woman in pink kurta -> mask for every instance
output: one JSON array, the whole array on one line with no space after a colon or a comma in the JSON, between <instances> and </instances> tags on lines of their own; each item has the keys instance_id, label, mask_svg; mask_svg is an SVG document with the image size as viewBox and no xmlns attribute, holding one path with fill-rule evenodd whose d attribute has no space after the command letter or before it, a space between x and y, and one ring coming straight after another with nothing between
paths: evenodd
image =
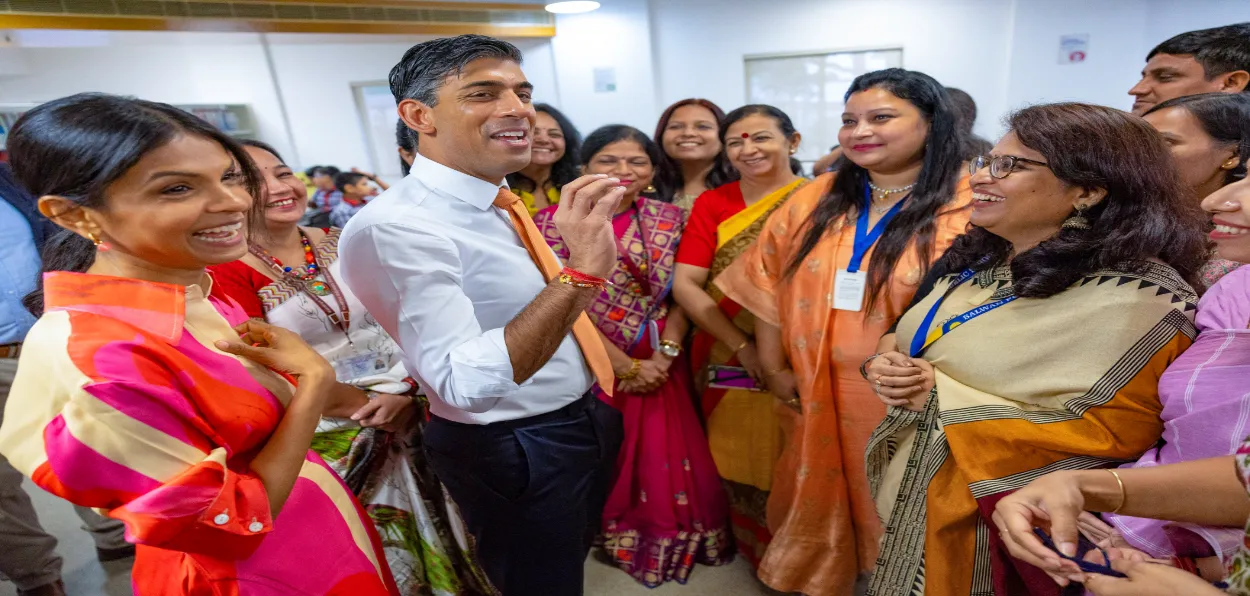
<instances>
[{"instance_id":1,"label":"woman in pink kurta","mask_svg":"<svg viewBox=\"0 0 1250 596\"><path fill-rule=\"evenodd\" d=\"M248 320L236 303L207 298L212 286L205 266L237 259L246 251L245 218L259 187L259 177L242 147L207 124L171 106L98 94L84 94L50 102L25 114L8 138L14 174L41 199L41 209L68 230L51 242L45 277L41 293L27 304L42 315L27 337L0 431L0 454L44 489L75 504L92 507L126 525L126 540L137 545L131 585L137 595L279 596L284 595L386 596L398 594L371 522L338 476L308 447L334 378L330 365L292 333Z\"/></svg>"}]
</instances>

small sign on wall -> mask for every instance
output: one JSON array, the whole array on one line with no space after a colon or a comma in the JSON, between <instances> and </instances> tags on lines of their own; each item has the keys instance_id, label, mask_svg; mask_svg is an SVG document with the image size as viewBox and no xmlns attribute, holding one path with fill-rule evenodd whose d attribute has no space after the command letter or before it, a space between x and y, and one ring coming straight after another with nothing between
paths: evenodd
<instances>
[{"instance_id":1,"label":"small sign on wall","mask_svg":"<svg viewBox=\"0 0 1250 596\"><path fill-rule=\"evenodd\" d=\"M610 67L594 68L594 91L597 93L612 93L616 91L616 78L615 69Z\"/></svg>"},{"instance_id":2,"label":"small sign on wall","mask_svg":"<svg viewBox=\"0 0 1250 596\"><path fill-rule=\"evenodd\" d=\"M1084 62L1088 56L1089 34L1071 34L1069 35L1061 35L1059 45L1058 64L1075 64Z\"/></svg>"}]
</instances>

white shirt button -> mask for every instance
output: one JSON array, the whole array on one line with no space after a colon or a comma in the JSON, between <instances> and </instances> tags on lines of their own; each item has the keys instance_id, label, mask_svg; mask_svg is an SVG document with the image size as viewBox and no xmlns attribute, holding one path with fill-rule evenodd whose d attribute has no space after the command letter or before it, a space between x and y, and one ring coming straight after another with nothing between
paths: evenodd
<instances>
[{"instance_id":1,"label":"white shirt button","mask_svg":"<svg viewBox=\"0 0 1250 596\"><path fill-rule=\"evenodd\" d=\"M249 525L248 530L253 533L258 533L264 529L264 525L261 522L255 521Z\"/></svg>"},{"instance_id":2,"label":"white shirt button","mask_svg":"<svg viewBox=\"0 0 1250 596\"><path fill-rule=\"evenodd\" d=\"M221 526L226 524L230 521L230 517L225 513L221 513L213 518L213 522L217 525Z\"/></svg>"}]
</instances>

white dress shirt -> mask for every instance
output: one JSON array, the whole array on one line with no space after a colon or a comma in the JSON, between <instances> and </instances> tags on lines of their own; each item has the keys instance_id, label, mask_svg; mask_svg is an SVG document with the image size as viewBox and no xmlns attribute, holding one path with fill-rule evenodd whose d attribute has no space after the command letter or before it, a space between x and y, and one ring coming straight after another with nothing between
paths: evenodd
<instances>
[{"instance_id":1,"label":"white dress shirt","mask_svg":"<svg viewBox=\"0 0 1250 596\"><path fill-rule=\"evenodd\" d=\"M579 399L595 381L572 335L568 333L551 359L535 375L519 385L513 382L513 370L504 337L504 327L546 287L546 282L516 233L507 212L492 206L500 185L474 178L418 155L410 175L375 199L351 219L342 232L339 249L343 279L364 307L403 348L405 364L427 392L432 413L447 420L477 424L519 419L553 411Z\"/></svg>"}]
</instances>

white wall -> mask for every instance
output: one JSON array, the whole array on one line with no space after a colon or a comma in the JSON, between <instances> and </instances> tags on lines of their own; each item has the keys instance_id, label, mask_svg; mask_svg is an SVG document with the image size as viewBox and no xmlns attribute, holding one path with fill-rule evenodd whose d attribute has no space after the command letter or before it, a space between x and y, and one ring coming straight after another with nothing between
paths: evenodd
<instances>
[{"instance_id":1,"label":"white wall","mask_svg":"<svg viewBox=\"0 0 1250 596\"><path fill-rule=\"evenodd\" d=\"M1011 0L769 0L766 4L749 0L651 0L662 106L686 97L706 97L727 110L745 103L744 55L817 52L842 49L902 48L905 68L927 72L946 85L962 88L976 98L983 114L991 115L1003 112L1006 95L1003 83L1008 63ZM992 116L979 121L979 128L988 135Z\"/></svg>"},{"instance_id":2,"label":"white wall","mask_svg":"<svg viewBox=\"0 0 1250 596\"><path fill-rule=\"evenodd\" d=\"M647 0L602 0L603 7L597 11L576 15L562 15L557 18L557 36L551 41L551 50L558 81L559 107L585 135L601 125L616 123L629 124L649 132L653 130L659 113L656 103L656 81L651 52L651 22ZM595 68L610 68L615 70L616 92L596 93L594 83Z\"/></svg>"},{"instance_id":3,"label":"white wall","mask_svg":"<svg viewBox=\"0 0 1250 596\"><path fill-rule=\"evenodd\" d=\"M601 0L604 7L594 13L557 17L557 36L551 40L513 40L526 53L525 71L536 87L536 99L558 105L584 132L617 121L651 131L663 106L688 96L707 97L729 110L745 102L744 55L902 46L905 67L925 71L947 85L963 88L977 99L981 113L976 130L988 138L999 136L1002 116L1011 109L1039 101L1080 100L1127 108L1128 94L1151 46L1181 31L1250 20L1250 3L1243 0L766 0ZM351 89L352 83L380 81L408 47L427 38L418 36L276 35L268 36L284 104L280 101L257 34L23 31L14 35L20 47L0 46L0 103L34 103L82 91L104 91L175 103L247 103L253 108L261 138L298 158L298 165L330 163L345 167L370 165ZM1057 59L1059 35L1089 33L1089 59L1082 64L1060 65ZM617 91L595 93L594 69L615 68ZM281 114L284 105L291 123L289 131Z\"/></svg>"},{"instance_id":4,"label":"white wall","mask_svg":"<svg viewBox=\"0 0 1250 596\"><path fill-rule=\"evenodd\" d=\"M250 105L258 126L258 138L270 143L296 165L333 164L343 167L371 167L352 89L352 83L386 82L389 71L410 46L430 38L418 36L380 36L275 34L268 37L283 103L270 76L260 35L246 33L49 32L21 32L26 48L0 48L0 104L33 104L84 91L100 91L177 104L237 103ZM549 40L513 40L527 55L525 71L538 88L537 99L556 102ZM289 131L281 114L284 105L291 125Z\"/></svg>"},{"instance_id":5,"label":"white wall","mask_svg":"<svg viewBox=\"0 0 1250 596\"><path fill-rule=\"evenodd\" d=\"M1031 103L1066 100L1085 101L1127 109L1131 104L1127 91L1136 81L1149 49L1166 38L1184 31L1250 20L1250 2L1229 0L770 0L765 4L752 0L650 0L661 107L684 97L706 97L729 109L745 102L743 57L754 54L819 52L825 50L903 47L905 68L927 72L944 84L965 89L977 100L980 112L976 131L991 139L1001 133L1001 119L1008 111ZM1090 34L1088 59L1082 64L1058 64L1059 36L1078 33Z\"/></svg>"}]
</instances>

